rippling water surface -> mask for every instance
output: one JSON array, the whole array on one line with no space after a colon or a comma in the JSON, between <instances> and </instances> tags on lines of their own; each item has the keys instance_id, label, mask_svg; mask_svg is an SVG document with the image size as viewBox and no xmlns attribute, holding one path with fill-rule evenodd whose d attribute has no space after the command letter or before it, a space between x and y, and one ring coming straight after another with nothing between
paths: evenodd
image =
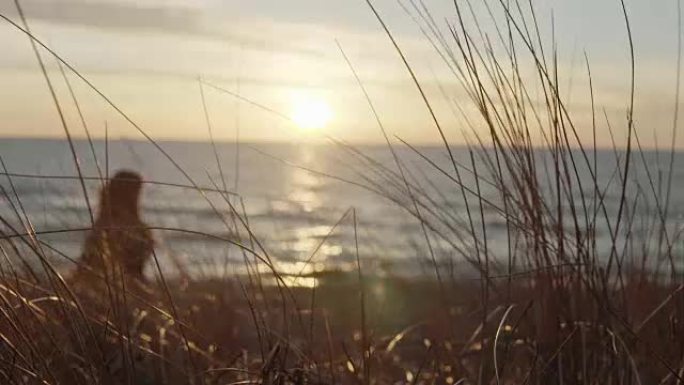
<instances>
[{"instance_id":1,"label":"rippling water surface","mask_svg":"<svg viewBox=\"0 0 684 385\"><path fill-rule=\"evenodd\" d=\"M239 273L244 269L244 254L225 240L238 241L255 248L243 228L239 236L233 231L235 225L227 199L244 217L252 231L283 272L294 273L354 268L356 252L351 208L356 211L359 252L366 268L380 274L427 274L431 271L425 238L418 220L396 202L412 208L412 203L396 174L397 169L387 148L383 146L359 146L357 155L332 145L257 144L216 144L223 178L210 143L164 142L159 143L191 178L191 182L157 149L150 143L120 140L108 143L96 141L94 151L102 173L122 168L138 169L148 181L185 185L195 184L211 189L229 190L230 197L214 191L201 192L191 187L150 184L145 185L142 203L144 219L154 230L158 243L157 252L167 274L177 273L180 267L187 272L206 276ZM20 202L37 233L70 230L38 236L52 247L52 260L59 268L68 269L74 264L68 260L78 258L85 228L89 225L88 208L78 179L57 179L77 175L67 142L58 140L3 139L0 143L0 154L12 179L3 176L0 182L7 195L0 198L0 214L14 230L3 229L9 233L23 231L15 210ZM446 237L431 236L432 245L438 261L460 261L472 235L468 235L462 191L454 181L453 167L441 147L419 147L419 151L442 167L442 171L435 169L408 148L399 148L398 153L407 168L407 177L426 195L418 197L427 207L420 212ZM635 217L634 233L647 233L656 207L648 197L655 191L663 196L662 186L667 173L668 155L653 152L634 159L635 184L630 184L630 196L638 198L632 210L640 210ZM503 258L509 246L505 219L496 208L484 205L484 231L481 226L478 211L474 217L476 229L487 232L488 246L493 257ZM598 152L599 180L604 187L607 210L616 210L619 194L615 155L612 151ZM676 234L684 211L684 171L682 158L677 153L668 224ZM100 184L91 146L80 140L76 147L84 175L94 178L85 183L91 203L96 206ZM581 196L590 197L594 188L588 174L580 167L579 172L588 183L572 192L580 202ZM500 197L484 179L480 185L482 195L496 205L500 204ZM469 153L463 148L454 150L457 162L471 165ZM597 232L606 244L609 234L607 225L598 218ZM475 188L473 176L463 168L461 177L466 185ZM479 201L467 192L471 208L479 210ZM481 174L487 175L487 165L478 159L476 163ZM538 173L550 172L541 167Z\"/></svg>"}]
</instances>

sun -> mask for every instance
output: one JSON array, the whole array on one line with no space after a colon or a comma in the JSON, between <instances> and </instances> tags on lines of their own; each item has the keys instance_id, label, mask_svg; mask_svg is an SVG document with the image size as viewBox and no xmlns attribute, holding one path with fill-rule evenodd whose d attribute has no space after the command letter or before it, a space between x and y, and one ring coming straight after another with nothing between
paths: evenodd
<instances>
[{"instance_id":1,"label":"sun","mask_svg":"<svg viewBox=\"0 0 684 385\"><path fill-rule=\"evenodd\" d=\"M332 117L332 111L329 105L324 99L298 96L292 98L292 113L291 117L294 122L300 129L308 131L318 130L327 126Z\"/></svg>"}]
</instances>

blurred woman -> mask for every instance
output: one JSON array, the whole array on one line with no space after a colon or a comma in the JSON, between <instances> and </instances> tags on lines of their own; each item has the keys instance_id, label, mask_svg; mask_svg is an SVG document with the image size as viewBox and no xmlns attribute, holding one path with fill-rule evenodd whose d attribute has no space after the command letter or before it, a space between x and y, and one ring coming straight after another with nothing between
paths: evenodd
<instances>
[{"instance_id":1,"label":"blurred woman","mask_svg":"<svg viewBox=\"0 0 684 385\"><path fill-rule=\"evenodd\" d=\"M94 226L85 240L79 273L89 272L103 274L105 279L118 279L123 278L141 283L145 280L143 273L145 264L152 255L154 247L154 243L151 233L141 218L139 204L142 185L142 179L138 173L126 170L120 170L114 176L101 191L99 207Z\"/></svg>"}]
</instances>

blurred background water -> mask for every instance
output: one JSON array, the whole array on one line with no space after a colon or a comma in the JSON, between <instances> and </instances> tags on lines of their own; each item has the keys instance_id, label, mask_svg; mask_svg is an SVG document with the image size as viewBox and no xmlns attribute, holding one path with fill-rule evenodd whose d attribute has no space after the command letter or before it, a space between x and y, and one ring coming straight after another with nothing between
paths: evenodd
<instances>
[{"instance_id":1,"label":"blurred background water","mask_svg":"<svg viewBox=\"0 0 684 385\"><path fill-rule=\"evenodd\" d=\"M252 144L216 143L216 152L208 142L162 142L158 143L192 179L192 183L151 143L116 139L110 142L96 141L92 149L86 140L74 142L84 176L93 177L85 183L92 208L96 209L100 185L93 150L102 174L126 167L142 173L144 180L228 190L231 195L185 187L154 184L145 184L142 201L143 219L156 230L157 254L166 275L183 271L196 276L223 276L244 272L244 253L224 240L238 241L255 248L243 228L237 236L228 200L238 210L281 271L292 274L354 269L356 253L353 222L349 209L356 210L359 253L365 269L375 274L432 275L431 259L419 220L400 206L413 207L387 146L354 146L359 155L332 144ZM2 139L0 150L8 175L0 176L0 212L4 234L25 232L15 208L24 209L36 233L87 228L90 224L88 209L79 180L55 178L78 175L66 140L33 139ZM406 167L406 176L415 186L414 196L426 205L421 214L442 236L430 234L431 244L439 264L462 266L471 241L463 196L447 154L443 147L420 147L416 149L440 166L441 171L430 165L410 148L397 146L398 155ZM655 195L665 202L669 153L652 151L633 155L633 179L628 183L629 209L635 211L629 237L647 239L659 219ZM485 226L481 227L479 200L466 191L478 235L486 232L490 257L505 261L509 244L505 217L492 205L483 205ZM624 154L602 149L596 155L597 175L607 211L617 213L621 193L617 159L624 159ZM56 267L64 271L74 268L71 260L78 260L85 231L79 230L37 236L55 249L47 251ZM684 213L684 158L677 152L667 220L676 252L680 249L679 229ZM587 182L573 189L577 210L582 211L582 195L591 207L595 188L587 167L577 166L580 179ZM500 194L487 182L491 180L487 163L476 157L476 167L483 178L479 187L486 201L502 208ZM460 173L465 185L475 190L470 153L464 148L454 148L454 157L466 167ZM550 195L555 190L553 164L541 150L538 173ZM609 252L610 226L599 213L596 220L599 249ZM643 242L644 248L657 247L654 242ZM569 213L572 207L564 203L563 210ZM219 157L223 178L214 155ZM595 162L590 150L588 162Z\"/></svg>"}]
</instances>

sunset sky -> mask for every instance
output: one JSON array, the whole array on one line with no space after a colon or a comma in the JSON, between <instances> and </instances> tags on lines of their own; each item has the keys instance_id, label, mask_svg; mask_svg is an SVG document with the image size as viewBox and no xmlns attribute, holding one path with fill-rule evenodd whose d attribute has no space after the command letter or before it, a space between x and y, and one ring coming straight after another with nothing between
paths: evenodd
<instances>
[{"instance_id":1,"label":"sunset sky","mask_svg":"<svg viewBox=\"0 0 684 385\"><path fill-rule=\"evenodd\" d=\"M414 143L439 143L439 137L415 88L386 35L363 0L187 0L23 0L24 9L34 33L68 60L134 119L154 138L203 140L208 138L199 91L198 77L286 115L315 127L310 130L286 123L283 119L206 86L204 90L216 139L234 140L239 125L241 141L309 141L327 135L354 142L379 142L383 139L366 101L335 42L339 41L365 84L385 126L392 133ZM589 135L588 96L584 55L585 50L591 62L597 103L618 128L624 125L629 85L628 43L619 0L536 1L543 35L550 41L552 18L562 71L560 75L582 135ZM667 142L671 131L676 79L677 26L677 1L626 0L633 28L637 62L637 98L636 125L643 145ZM64 135L26 36L0 20L0 136L39 136L60 137ZM439 86L466 109L471 108L460 86L397 0L379 0L375 2L425 87L452 142L462 144L464 124L447 104ZM103 136L106 121L113 137L141 137L74 76L70 78L94 136ZM46 53L45 58L76 137L84 134L55 62ZM425 1L438 23L456 18L452 0ZM0 2L0 13L14 20L19 20L12 0ZM599 145L611 144L606 130L599 132ZM480 1L473 2L477 11L485 12ZM677 146L684 147L684 135L680 135ZM499 0L488 0L494 8ZM492 24L483 27L493 32Z\"/></svg>"}]
</instances>

